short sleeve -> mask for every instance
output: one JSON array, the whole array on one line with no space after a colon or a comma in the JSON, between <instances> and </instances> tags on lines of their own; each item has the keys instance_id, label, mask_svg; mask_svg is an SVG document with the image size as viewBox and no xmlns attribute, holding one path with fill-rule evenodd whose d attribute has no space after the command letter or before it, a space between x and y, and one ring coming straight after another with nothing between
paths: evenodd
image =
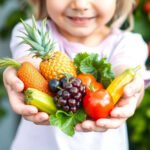
<instances>
[{"instance_id":1,"label":"short sleeve","mask_svg":"<svg viewBox=\"0 0 150 150\"><path fill-rule=\"evenodd\" d=\"M25 30L22 24L20 23L18 23L14 28L12 32L10 43L10 48L12 55L13 58L16 59L29 54L28 50L30 47L26 44L21 43L22 41L21 37L19 36L23 36L23 34L22 32L26 31ZM27 22L31 22L29 19Z\"/></svg>"},{"instance_id":2,"label":"short sleeve","mask_svg":"<svg viewBox=\"0 0 150 150\"><path fill-rule=\"evenodd\" d=\"M148 57L148 49L147 45L140 34L127 32L122 35L122 39L121 39L119 44L116 47L113 53L112 54L110 61L113 65L113 67L116 67L122 65L126 65L130 67L135 67L139 65L141 66L141 68L139 72L145 81L145 84L148 81L150 81L150 71L146 70L146 61Z\"/></svg>"},{"instance_id":3,"label":"short sleeve","mask_svg":"<svg viewBox=\"0 0 150 150\"><path fill-rule=\"evenodd\" d=\"M125 64L131 67L134 67L138 65L145 66L145 63L147 59L148 55L148 48L146 44L141 36L141 35L133 33L126 33L122 35L122 38L116 47L111 57L110 61L113 62L114 67L120 65Z\"/></svg>"}]
</instances>

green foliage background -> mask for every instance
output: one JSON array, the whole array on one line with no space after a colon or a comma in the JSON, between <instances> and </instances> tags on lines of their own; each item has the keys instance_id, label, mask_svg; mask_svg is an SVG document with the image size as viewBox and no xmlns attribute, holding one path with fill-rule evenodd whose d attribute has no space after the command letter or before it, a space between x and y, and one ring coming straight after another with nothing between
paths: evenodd
<instances>
[{"instance_id":1,"label":"green foliage background","mask_svg":"<svg viewBox=\"0 0 150 150\"><path fill-rule=\"evenodd\" d=\"M149 150L150 148L150 141L149 143L150 137L150 87L149 87L145 90L145 94L143 100L141 104L136 111L134 115L134 116L129 119L128 120L128 125L130 144L130 149L133 150L133 149L138 150ZM150 0L139 0L138 3L138 5L134 11L134 28L133 32L135 32L140 33L143 37L145 41L145 42L149 43L150 41L150 13L146 13L144 10L144 5L146 2L150 2ZM149 58L147 60L147 69L149 69L150 67L150 55Z\"/></svg>"},{"instance_id":2,"label":"green foliage background","mask_svg":"<svg viewBox=\"0 0 150 150\"><path fill-rule=\"evenodd\" d=\"M29 13L31 9L29 5L28 5L26 0L18 0L18 5L19 7L8 12L6 17L5 20L0 20L4 22L2 22L2 26L0 28L0 40L4 40L8 38L9 37L11 32L13 28L20 20L20 18L24 18L23 19L27 18L28 14ZM1 119L6 116L7 113L3 106L4 95L5 96L6 96L6 92L3 85L2 74L3 70L0 70L0 119ZM0 0L0 9L5 6L6 3L10 1L8 0Z\"/></svg>"},{"instance_id":3,"label":"green foliage background","mask_svg":"<svg viewBox=\"0 0 150 150\"><path fill-rule=\"evenodd\" d=\"M10 34L14 26L19 22L20 22L20 18L25 19L26 19L31 10L31 8L29 4L28 6L27 0L19 0L17 1L18 7L12 10L7 13L7 17L6 17L4 21L3 19L3 24L1 28L0 26L0 39L4 39L8 37L9 35L10 37ZM8 0L0 0L0 7L2 7L8 2L10 1Z\"/></svg>"},{"instance_id":4,"label":"green foliage background","mask_svg":"<svg viewBox=\"0 0 150 150\"><path fill-rule=\"evenodd\" d=\"M129 119L128 118L127 124L128 122L128 131L130 143L130 149L133 150L149 150L150 148L150 141L149 143L150 137L150 87L148 87L145 91L144 99L139 107L136 111L134 116ZM6 18L3 23L2 27L0 27L0 39L4 39L10 36L10 34L14 25L20 21L20 18L25 19L26 19L32 8L28 5L26 0L18 0L19 7L9 12ZM134 15L134 27L133 32L136 32L141 34L146 42L150 42L150 13L148 14L143 11L143 6L146 1L150 1L150 0L139 0L138 6L136 8L133 13ZM3 96L6 94L3 86L2 77L2 70L0 73L0 118L4 117L5 113L6 113L1 104ZM0 0L0 7L2 7L8 0ZM150 68L150 58L148 58L147 63L147 68Z\"/></svg>"}]
</instances>

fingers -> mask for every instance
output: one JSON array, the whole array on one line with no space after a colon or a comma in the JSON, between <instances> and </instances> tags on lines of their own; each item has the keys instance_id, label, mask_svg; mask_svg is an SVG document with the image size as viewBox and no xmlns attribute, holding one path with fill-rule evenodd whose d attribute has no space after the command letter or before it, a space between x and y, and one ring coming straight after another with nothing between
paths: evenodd
<instances>
[{"instance_id":1,"label":"fingers","mask_svg":"<svg viewBox=\"0 0 150 150\"><path fill-rule=\"evenodd\" d=\"M13 110L18 114L23 115L32 115L38 112L37 108L36 108L33 106L25 105L24 100L24 96L22 92L23 92L24 86L23 82L18 78L16 74L17 74L17 73L16 69L12 68L7 68L4 72L3 76L4 80L4 83L8 94L9 100Z\"/></svg>"},{"instance_id":2,"label":"fingers","mask_svg":"<svg viewBox=\"0 0 150 150\"><path fill-rule=\"evenodd\" d=\"M49 117L47 113L41 112L36 113L38 114L32 115L25 115L24 117L26 120L34 122L35 124L42 125L49 125Z\"/></svg>"},{"instance_id":3,"label":"fingers","mask_svg":"<svg viewBox=\"0 0 150 150\"><path fill-rule=\"evenodd\" d=\"M124 97L127 97L135 95L135 93L139 93L143 88L144 90L144 82L140 76L138 74L133 81L126 86L125 85L124 92Z\"/></svg>"},{"instance_id":4,"label":"fingers","mask_svg":"<svg viewBox=\"0 0 150 150\"><path fill-rule=\"evenodd\" d=\"M127 119L127 118L131 117L134 113L136 109L138 101L140 97L142 92L141 92L144 88L144 83L140 76L136 76L134 80L124 88L124 94L122 99L116 104L115 108L111 111L110 116L110 118L102 119L100 119L94 122L94 121L89 120L85 121L82 123L77 125L76 128L77 131L88 132L90 131L101 132L107 131L109 129L115 129L121 126Z\"/></svg>"},{"instance_id":5,"label":"fingers","mask_svg":"<svg viewBox=\"0 0 150 150\"><path fill-rule=\"evenodd\" d=\"M40 112L37 111L39 110L35 107L30 105L26 105L24 101L24 93L23 95L24 86L23 82L17 77L17 73L16 69L12 68L7 68L4 72L3 76L4 80L4 84L7 90L8 95L11 106L14 112L15 112L20 115L24 116L24 117L26 120L34 122L36 124L48 125L49 123L49 118L48 114Z\"/></svg>"},{"instance_id":6,"label":"fingers","mask_svg":"<svg viewBox=\"0 0 150 150\"><path fill-rule=\"evenodd\" d=\"M138 75L131 83L126 86L124 90L124 94L123 98L119 100L119 101L111 112L110 114L110 118L102 119L100 119L96 121L96 125L102 127L102 126L107 129L115 129L119 127L130 117L134 114L137 106L137 103L141 94L142 89L143 91L144 83L143 81Z\"/></svg>"},{"instance_id":7,"label":"fingers","mask_svg":"<svg viewBox=\"0 0 150 150\"><path fill-rule=\"evenodd\" d=\"M29 105L27 105L23 103L17 103L17 106L15 107L13 107L15 112L18 114L22 115L26 115L24 116L29 115L34 115L38 113L38 109L36 107Z\"/></svg>"},{"instance_id":8,"label":"fingers","mask_svg":"<svg viewBox=\"0 0 150 150\"><path fill-rule=\"evenodd\" d=\"M107 118L109 119L105 118L107 119L99 119L96 121L87 120L80 124L79 124L75 127L76 131L81 132L92 132L90 131L99 132L105 132L109 129L115 129L120 127L126 120L126 118Z\"/></svg>"},{"instance_id":9,"label":"fingers","mask_svg":"<svg viewBox=\"0 0 150 150\"><path fill-rule=\"evenodd\" d=\"M39 110L35 107L30 105L26 105L24 102L24 97L23 93L17 93L13 91L9 91L8 94L9 100L12 108L14 112L15 112L20 115L32 115L37 113L38 111Z\"/></svg>"},{"instance_id":10,"label":"fingers","mask_svg":"<svg viewBox=\"0 0 150 150\"><path fill-rule=\"evenodd\" d=\"M92 132L90 131L99 132L105 132L107 129L101 126L98 126L94 123L96 122L91 120L87 120L82 123L77 125L75 129L77 130L75 131L82 132Z\"/></svg>"},{"instance_id":11,"label":"fingers","mask_svg":"<svg viewBox=\"0 0 150 150\"><path fill-rule=\"evenodd\" d=\"M100 119L96 121L96 125L101 127L102 126L104 127L102 128L109 129L115 129L121 126L126 120L126 118L110 118L108 119Z\"/></svg>"},{"instance_id":12,"label":"fingers","mask_svg":"<svg viewBox=\"0 0 150 150\"><path fill-rule=\"evenodd\" d=\"M24 88L24 85L22 81L18 78L16 74L17 74L17 73L16 69L12 68L7 68L4 72L3 74L4 84L6 88L6 89L11 90L17 91L18 92L22 92Z\"/></svg>"},{"instance_id":13,"label":"fingers","mask_svg":"<svg viewBox=\"0 0 150 150\"><path fill-rule=\"evenodd\" d=\"M121 99L120 101L111 112L110 114L110 118L99 119L96 121L87 120L82 123L77 125L76 128L77 131L82 132L88 132L92 131L99 132L104 132L108 130L109 129L115 129L121 126L127 119L133 115L136 109L136 102L138 97L139 97L137 93L136 95L125 99ZM136 97L137 95L137 99Z\"/></svg>"},{"instance_id":14,"label":"fingers","mask_svg":"<svg viewBox=\"0 0 150 150\"><path fill-rule=\"evenodd\" d=\"M49 123L48 119L49 117L46 113L42 113L42 112L39 113L37 108L33 106L29 105L26 105L24 102L24 95L22 93L12 94L15 92L10 92L9 95L10 93L9 97L12 108L16 113L21 115L24 116L24 117L26 120L34 122L36 124L48 125Z\"/></svg>"},{"instance_id":15,"label":"fingers","mask_svg":"<svg viewBox=\"0 0 150 150\"><path fill-rule=\"evenodd\" d=\"M135 112L137 105L139 102L143 94L144 87L144 83L140 76L136 76L136 78L124 88L124 93L123 98L119 100L119 101L115 107L111 112L111 116L113 117L124 118L128 118L132 116Z\"/></svg>"},{"instance_id":16,"label":"fingers","mask_svg":"<svg viewBox=\"0 0 150 150\"><path fill-rule=\"evenodd\" d=\"M127 99L121 99L120 101L111 112L110 116L111 115L113 117L124 118L128 118L132 116L133 116L133 115L135 112L137 105L137 99L139 98L139 94L135 94L134 96L126 98Z\"/></svg>"}]
</instances>

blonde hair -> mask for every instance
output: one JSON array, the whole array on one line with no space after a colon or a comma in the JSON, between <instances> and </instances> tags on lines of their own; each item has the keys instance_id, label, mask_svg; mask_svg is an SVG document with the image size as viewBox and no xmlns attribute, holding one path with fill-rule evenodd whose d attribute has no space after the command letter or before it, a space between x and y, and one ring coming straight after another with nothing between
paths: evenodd
<instances>
[{"instance_id":1,"label":"blonde hair","mask_svg":"<svg viewBox=\"0 0 150 150\"><path fill-rule=\"evenodd\" d=\"M111 27L118 28L120 28L127 18L129 21L129 26L128 30L132 30L133 26L134 26L133 19L133 10L135 6L136 2L135 4L135 0L117 0L117 4L115 14L113 18L112 17L112 22Z\"/></svg>"},{"instance_id":2,"label":"blonde hair","mask_svg":"<svg viewBox=\"0 0 150 150\"><path fill-rule=\"evenodd\" d=\"M132 11L134 7L135 3L135 0L116 0L117 2L116 6L116 10L114 16L111 21L111 25L110 26L114 28L120 28L127 18L129 21L129 26L128 30L132 30L133 26L133 20ZM33 6L34 15L35 15L37 19L49 18L48 14L46 10L46 0L28 0Z\"/></svg>"}]
</instances>

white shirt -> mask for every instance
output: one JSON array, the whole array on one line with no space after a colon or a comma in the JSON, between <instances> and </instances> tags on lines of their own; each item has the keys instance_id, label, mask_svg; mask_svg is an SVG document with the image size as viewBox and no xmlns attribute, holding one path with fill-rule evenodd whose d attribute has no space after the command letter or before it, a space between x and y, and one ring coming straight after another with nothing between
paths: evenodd
<instances>
[{"instance_id":1,"label":"white shirt","mask_svg":"<svg viewBox=\"0 0 150 150\"><path fill-rule=\"evenodd\" d=\"M57 128L50 125L48 126L36 125L33 123L22 119L20 124L15 138L12 145L11 150L128 150L128 138L125 124L120 127L121 128L115 129L111 129L105 132L87 132L89 133L76 132L74 136L70 137L66 135L61 131ZM114 67L124 64L128 65L130 67L134 67L137 65L141 65L142 67L141 73L146 80L150 77L150 73L145 71L145 63L148 54L147 47L142 38L139 34L132 33L128 32L123 32L117 29L113 29L111 34L95 48L90 48L83 45L79 43L75 43L67 41L62 35L60 35L55 26L50 20L47 25L49 30L51 30L50 36L55 40L57 44L56 46L58 50L63 51L71 57L69 58L73 58L77 53L85 51L91 53L98 53L100 58L104 56L108 58L108 60L112 65ZM12 54L14 58L18 58L22 56L27 54L27 49L29 48L26 44L19 45L20 39L16 36L21 35L20 31L24 30L22 25L19 24L14 28L10 45ZM38 24L40 28L41 23L39 20ZM29 24L32 20L28 20Z\"/></svg>"}]
</instances>

